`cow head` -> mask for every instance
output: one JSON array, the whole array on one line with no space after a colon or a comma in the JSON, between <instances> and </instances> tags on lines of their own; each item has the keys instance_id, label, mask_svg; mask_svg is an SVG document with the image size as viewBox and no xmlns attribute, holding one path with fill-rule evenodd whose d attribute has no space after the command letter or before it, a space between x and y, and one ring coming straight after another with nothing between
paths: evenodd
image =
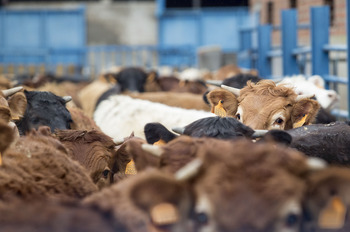
<instances>
[{"instance_id":1,"label":"cow head","mask_svg":"<svg viewBox=\"0 0 350 232\"><path fill-rule=\"evenodd\" d=\"M147 74L143 69L135 67L130 67L122 69L119 73L118 73L114 76L117 83L121 86L121 90L122 92L126 91L135 92L144 92L144 86L146 82L147 78Z\"/></svg>"},{"instance_id":2,"label":"cow head","mask_svg":"<svg viewBox=\"0 0 350 232\"><path fill-rule=\"evenodd\" d=\"M350 225L349 215L350 203L350 170L346 167L331 167L315 172L308 176L307 183L308 188L304 203L305 213L303 224L303 231L316 231L314 232L323 231L349 231Z\"/></svg>"},{"instance_id":3,"label":"cow head","mask_svg":"<svg viewBox=\"0 0 350 232\"><path fill-rule=\"evenodd\" d=\"M234 141L226 141L206 138L196 139L185 136L182 136L163 146L142 145L146 156L153 154L158 158L159 162L150 164L173 173L176 179L190 184L195 197L192 219L195 225L195 231L217 231L221 232L232 231L246 231L258 232L284 231L293 232L299 231L302 214L302 202L306 189L304 178L312 170L324 167L325 163L317 159L307 158L300 153L294 150L268 144L255 144L248 140L243 139Z\"/></svg>"},{"instance_id":4,"label":"cow head","mask_svg":"<svg viewBox=\"0 0 350 232\"><path fill-rule=\"evenodd\" d=\"M56 129L70 129L70 123L72 123L71 115L70 114L66 107L66 103L71 100L71 97L60 97L50 92L32 91L26 91L25 89L24 93L27 100L26 110L24 116L20 120L16 122L21 135L23 135L27 132L34 128L38 128L40 126L49 126L52 132Z\"/></svg>"},{"instance_id":5,"label":"cow head","mask_svg":"<svg viewBox=\"0 0 350 232\"><path fill-rule=\"evenodd\" d=\"M127 228L127 231L151 231L158 232L162 231L175 232L189 231L189 217L191 205L190 203L192 195L189 192L187 186L183 183L177 181L173 176L154 169L148 169L124 180L117 184L103 190L84 199L83 204L91 206L98 211L112 214L114 220L120 222Z\"/></svg>"},{"instance_id":6,"label":"cow head","mask_svg":"<svg viewBox=\"0 0 350 232\"><path fill-rule=\"evenodd\" d=\"M57 130L55 134L64 145L68 148L70 157L78 162L87 169L93 181L100 189L113 183L113 174L120 172L125 172L125 168L130 159L127 158L123 159L120 154L118 154L113 141L110 137L99 131L95 130L86 131L84 130Z\"/></svg>"},{"instance_id":7,"label":"cow head","mask_svg":"<svg viewBox=\"0 0 350 232\"><path fill-rule=\"evenodd\" d=\"M224 116L233 116L246 125L254 129L289 129L312 123L315 118L320 106L316 101L311 99L312 96L297 95L292 89L281 85L277 86L274 82L267 80L263 80L255 84L247 81L247 86L240 90L232 87L222 86L225 89L217 89L208 93L208 99L212 107L212 112Z\"/></svg>"}]
</instances>

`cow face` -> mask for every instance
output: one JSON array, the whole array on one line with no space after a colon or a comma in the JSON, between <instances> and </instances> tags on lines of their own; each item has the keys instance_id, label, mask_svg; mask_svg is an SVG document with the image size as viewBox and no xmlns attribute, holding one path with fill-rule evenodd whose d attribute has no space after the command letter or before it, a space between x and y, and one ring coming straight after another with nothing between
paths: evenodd
<instances>
[{"instance_id":1,"label":"cow face","mask_svg":"<svg viewBox=\"0 0 350 232\"><path fill-rule=\"evenodd\" d=\"M305 214L303 221L303 231L316 231L314 232L323 231L349 231L350 225L349 211L350 201L349 193L350 191L350 171L348 168L334 167L329 167L321 171L315 172L308 176L308 187L306 197L304 202Z\"/></svg>"},{"instance_id":2,"label":"cow face","mask_svg":"<svg viewBox=\"0 0 350 232\"><path fill-rule=\"evenodd\" d=\"M70 123L72 123L71 116L65 105L67 101L64 98L57 96L50 92L32 91L26 91L25 89L24 93L27 100L27 104L25 113L23 117L16 123L21 135L23 135L27 132L34 128L38 128L40 126L49 126L52 132L56 129L70 129Z\"/></svg>"},{"instance_id":3,"label":"cow face","mask_svg":"<svg viewBox=\"0 0 350 232\"><path fill-rule=\"evenodd\" d=\"M113 181L113 174L120 171L125 171L125 167L129 160L124 162L117 157L117 152L115 148L115 144L110 137L99 131L95 130L88 131L80 130L56 130L56 135L63 144L68 148L70 157L75 160L76 160L89 171L90 176L94 182L100 189L111 184Z\"/></svg>"},{"instance_id":4,"label":"cow face","mask_svg":"<svg viewBox=\"0 0 350 232\"><path fill-rule=\"evenodd\" d=\"M206 140L202 148L207 151L202 158L203 164L191 181L193 183L196 200L194 210L194 219L198 231L257 231L261 232L276 231L298 231L302 214L301 203L305 187L300 175L307 169L303 156L293 151L277 147L276 149L267 144L253 144L245 139L234 142L219 142L212 140Z\"/></svg>"},{"instance_id":5,"label":"cow face","mask_svg":"<svg viewBox=\"0 0 350 232\"><path fill-rule=\"evenodd\" d=\"M319 109L319 105L316 101L304 96L298 96L293 90L282 85L276 86L273 81L264 80L255 84L248 82L246 87L241 90L231 88L227 88L235 95L235 98L229 95L228 91L220 90L213 91L208 94L208 99L214 111L224 112L225 115L235 117L240 121L253 129L280 129L284 130L310 124L314 120Z\"/></svg>"},{"instance_id":6,"label":"cow face","mask_svg":"<svg viewBox=\"0 0 350 232\"><path fill-rule=\"evenodd\" d=\"M121 87L122 92L126 91L135 92L144 92L144 86L146 82L147 78L147 73L142 70L141 68L130 67L124 69L117 74L116 74L115 78L118 83Z\"/></svg>"}]
</instances>

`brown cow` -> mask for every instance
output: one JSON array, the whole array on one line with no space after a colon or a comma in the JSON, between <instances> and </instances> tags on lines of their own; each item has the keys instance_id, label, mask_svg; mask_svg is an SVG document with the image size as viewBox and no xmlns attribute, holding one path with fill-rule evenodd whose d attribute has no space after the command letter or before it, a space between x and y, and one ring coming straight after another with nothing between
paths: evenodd
<instances>
[{"instance_id":1,"label":"brown cow","mask_svg":"<svg viewBox=\"0 0 350 232\"><path fill-rule=\"evenodd\" d=\"M113 183L113 175L120 172L124 173L127 163L131 160L125 160L122 155L119 156L115 147L116 145L111 138L100 131L94 130L89 131L83 130L58 130L55 134L69 151L69 155L72 159L76 160L87 169L94 183L100 188L102 188Z\"/></svg>"},{"instance_id":2,"label":"brown cow","mask_svg":"<svg viewBox=\"0 0 350 232\"><path fill-rule=\"evenodd\" d=\"M11 201L4 204L0 204L0 231L15 232L60 232L64 231L69 232L97 232L95 231L111 232L115 231L122 232L127 232L111 220L104 214L98 212L90 207L86 207L75 201L59 201L52 199L48 199L30 200L24 201L16 199L11 199Z\"/></svg>"},{"instance_id":3,"label":"brown cow","mask_svg":"<svg viewBox=\"0 0 350 232\"><path fill-rule=\"evenodd\" d=\"M19 138L15 144L6 150L3 154L3 161L0 167L0 200L5 200L10 197L17 196L24 199L40 198L50 196L57 196L63 198L82 198L98 190L97 186L93 183L85 169L77 162L69 158L66 148L56 139L51 136L50 131L48 127L43 127L36 131L32 131L26 136Z\"/></svg>"},{"instance_id":4,"label":"brown cow","mask_svg":"<svg viewBox=\"0 0 350 232\"><path fill-rule=\"evenodd\" d=\"M164 169L168 172L175 173L175 177L189 182L195 195L194 209L195 213L193 219L196 225L196 231L250 231L254 232L281 231L298 231L302 215L301 203L306 189L304 179L312 168L324 167L324 163L318 160L308 159L297 151L283 147L277 147L270 144L255 144L248 140L226 141L205 138L197 139L182 136L159 148L155 146L145 145L133 143L129 149L132 154L137 157L143 154L136 154L141 147L148 151L142 155L150 157L153 152L158 158L150 162L152 166ZM137 159L135 159L136 167L138 167ZM195 165L195 169L189 168ZM147 158L142 160L147 162Z\"/></svg>"},{"instance_id":5,"label":"brown cow","mask_svg":"<svg viewBox=\"0 0 350 232\"><path fill-rule=\"evenodd\" d=\"M86 131L95 130L100 130L100 128L98 127L93 119L85 114L80 108L74 107L67 107L68 111L69 111L73 121L70 125L72 130L88 130Z\"/></svg>"},{"instance_id":6,"label":"brown cow","mask_svg":"<svg viewBox=\"0 0 350 232\"><path fill-rule=\"evenodd\" d=\"M320 107L317 101L310 99L312 96L297 95L293 89L280 85L276 86L275 82L268 80L263 80L255 84L247 81L247 86L240 90L231 87L221 86L226 89L216 89L208 93L208 99L212 107L212 111L221 116L228 116L235 117L242 122L253 129L280 129L285 130L311 124L314 120Z\"/></svg>"},{"instance_id":7,"label":"brown cow","mask_svg":"<svg viewBox=\"0 0 350 232\"><path fill-rule=\"evenodd\" d=\"M350 230L350 216L349 212L350 206L350 199L349 195L350 191L350 169L343 167L330 167L311 174L307 179L308 191L305 200L305 206L306 214L304 218L303 231L324 232L336 231L339 232L346 232Z\"/></svg>"},{"instance_id":8,"label":"brown cow","mask_svg":"<svg viewBox=\"0 0 350 232\"><path fill-rule=\"evenodd\" d=\"M128 232L163 231L175 232L190 231L188 221L191 204L191 195L185 184L178 181L172 176L155 169L150 169L123 180L117 184L103 190L84 199L83 203L88 206L92 207L101 212L110 213L114 221L125 226Z\"/></svg>"}]
</instances>

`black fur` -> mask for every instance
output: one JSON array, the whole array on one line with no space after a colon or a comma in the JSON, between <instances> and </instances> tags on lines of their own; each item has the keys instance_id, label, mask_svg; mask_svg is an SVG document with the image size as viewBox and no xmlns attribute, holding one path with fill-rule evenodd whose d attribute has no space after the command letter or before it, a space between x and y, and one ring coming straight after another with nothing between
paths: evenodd
<instances>
[{"instance_id":1,"label":"black fur","mask_svg":"<svg viewBox=\"0 0 350 232\"><path fill-rule=\"evenodd\" d=\"M21 135L26 135L24 134L34 128L36 129L40 126L49 126L52 132L56 129L70 129L70 124L72 120L71 116L65 105L65 100L61 97L57 96L50 92L32 91L24 91L27 99L27 105L25 113L23 117L16 124Z\"/></svg>"},{"instance_id":2,"label":"black fur","mask_svg":"<svg viewBox=\"0 0 350 232\"><path fill-rule=\"evenodd\" d=\"M294 129L288 130L288 133L293 137L292 142L290 146L304 153L309 156L318 157L323 159L332 164L344 165L349 166L350 164L350 121L344 122L338 121L328 124L317 124L305 126Z\"/></svg>"},{"instance_id":3,"label":"black fur","mask_svg":"<svg viewBox=\"0 0 350 232\"><path fill-rule=\"evenodd\" d=\"M178 136L176 135L168 130L168 129L161 124L159 123L147 123L144 128L144 131L147 143L152 144L160 140L161 139L165 141L166 143L176 138Z\"/></svg>"},{"instance_id":4,"label":"black fur","mask_svg":"<svg viewBox=\"0 0 350 232\"><path fill-rule=\"evenodd\" d=\"M210 117L201 119L195 121L185 127L184 134L194 137L211 137L219 139L232 139L238 137L242 137L242 136L250 138L254 134L254 130L247 126L246 126L234 118L232 117Z\"/></svg>"},{"instance_id":5,"label":"black fur","mask_svg":"<svg viewBox=\"0 0 350 232\"><path fill-rule=\"evenodd\" d=\"M224 80L222 84L228 86L240 89L246 86L247 81L249 80L254 83L256 83L261 80L263 79L259 77L251 74L238 74L232 77L228 78L227 78Z\"/></svg>"}]
</instances>

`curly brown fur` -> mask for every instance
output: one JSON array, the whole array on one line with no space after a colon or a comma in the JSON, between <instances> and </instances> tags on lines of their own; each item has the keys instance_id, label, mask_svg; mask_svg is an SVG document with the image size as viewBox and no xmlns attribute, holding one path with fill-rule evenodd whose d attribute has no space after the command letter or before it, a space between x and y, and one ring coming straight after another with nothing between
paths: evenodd
<instances>
[{"instance_id":1,"label":"curly brown fur","mask_svg":"<svg viewBox=\"0 0 350 232\"><path fill-rule=\"evenodd\" d=\"M89 172L91 177L96 184L101 188L113 182L113 174L120 170L113 170L114 166L115 166L112 162L112 157L116 156L115 144L111 138L100 131L94 130L89 131L81 130L60 130L55 133L58 139L66 146L69 151L69 156L84 166Z\"/></svg>"},{"instance_id":2,"label":"curly brown fur","mask_svg":"<svg viewBox=\"0 0 350 232\"><path fill-rule=\"evenodd\" d=\"M112 214L115 221L124 225L129 232L140 232L152 230L151 227L157 227L152 222L150 215L150 211L152 207L160 203L171 203L178 209L180 218L176 224L167 226L168 231L188 231L185 224L190 210L190 196L185 185L176 181L173 177L161 172L157 170L146 170L128 178L108 188L104 189L98 193L92 195L83 200L83 204L87 205L96 209L99 211Z\"/></svg>"},{"instance_id":3,"label":"curly brown fur","mask_svg":"<svg viewBox=\"0 0 350 232\"><path fill-rule=\"evenodd\" d=\"M56 196L70 198L82 198L96 191L97 187L91 180L84 168L77 162L72 160L68 157L66 148L57 140L50 136L44 135L48 130L42 130L45 132L33 131L26 136L22 137L10 148L3 154L3 164L0 168L0 199L4 200L8 197L14 195L25 199L36 198L40 198L46 196Z\"/></svg>"},{"instance_id":4,"label":"curly brown fur","mask_svg":"<svg viewBox=\"0 0 350 232\"><path fill-rule=\"evenodd\" d=\"M49 231L54 232L60 232L64 231L69 232L92 232L99 231L110 232L114 231L123 232L127 232L122 227L117 225L110 219L109 215L100 213L90 207L86 207L75 201L59 201L54 199L29 200L25 201L18 199L11 199L11 201L0 206L0 230L10 232L45 232Z\"/></svg>"}]
</instances>

